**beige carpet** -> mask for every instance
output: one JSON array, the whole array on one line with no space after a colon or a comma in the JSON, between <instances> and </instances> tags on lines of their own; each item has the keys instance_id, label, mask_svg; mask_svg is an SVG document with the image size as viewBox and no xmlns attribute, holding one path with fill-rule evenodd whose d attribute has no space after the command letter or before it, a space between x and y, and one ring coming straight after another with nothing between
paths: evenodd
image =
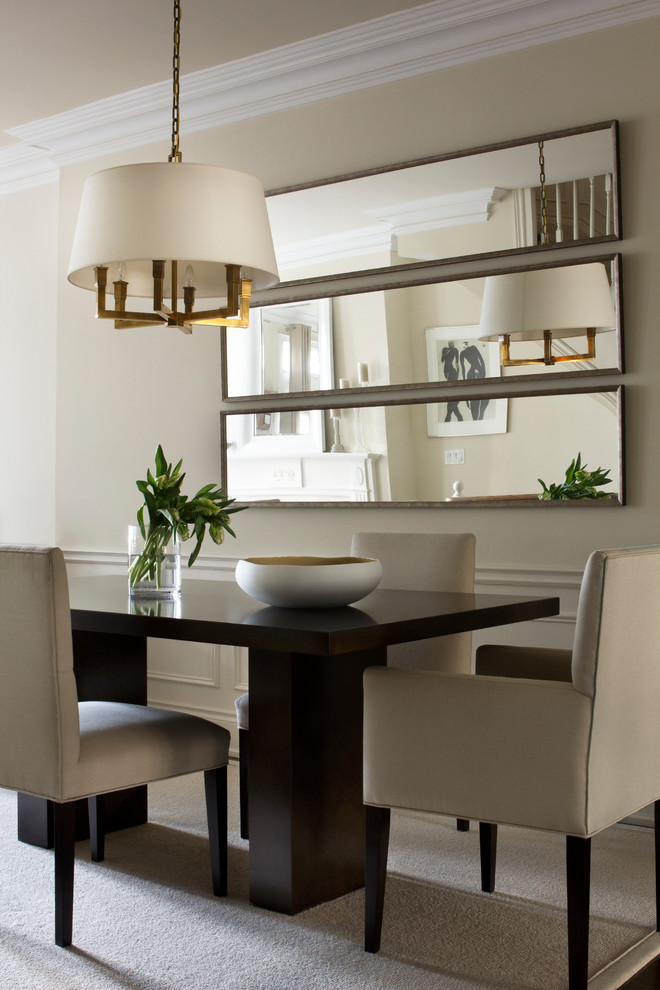
<instances>
[{"instance_id":1,"label":"beige carpet","mask_svg":"<svg viewBox=\"0 0 660 990\"><path fill-rule=\"evenodd\" d=\"M479 893L478 832L458 833L452 820L398 814L394 816L382 949L376 957L362 950L362 891L290 918L250 907L247 895L248 846L237 835L237 767L230 766L230 887L227 899L214 899L210 893L201 774L150 787L151 823L108 837L105 863L91 864L88 843L80 844L77 857L73 947L64 951L53 945L52 853L18 843L15 837L15 794L0 790L0 987L15 990L107 990L112 987L163 990L361 990L372 987L393 990L562 990L566 988L563 838L509 828L500 830L497 893ZM619 825L593 840L591 955L593 971L601 968L654 927L652 831ZM617 987L619 979L608 973L602 986Z\"/></svg>"}]
</instances>

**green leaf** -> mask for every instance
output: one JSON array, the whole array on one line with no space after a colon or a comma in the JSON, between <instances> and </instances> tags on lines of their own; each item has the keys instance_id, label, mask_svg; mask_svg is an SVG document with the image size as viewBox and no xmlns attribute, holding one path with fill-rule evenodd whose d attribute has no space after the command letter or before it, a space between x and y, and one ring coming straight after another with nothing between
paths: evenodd
<instances>
[{"instance_id":1,"label":"green leaf","mask_svg":"<svg viewBox=\"0 0 660 990\"><path fill-rule=\"evenodd\" d=\"M136 485L145 501L138 511L137 518L143 536L153 549L150 559L155 559L164 538L169 538L175 530L180 540L189 540L193 534L196 538L196 545L188 560L189 567L196 560L205 536L207 523L213 540L217 544L223 543L226 533L236 537L229 524L230 514L247 508L247 506L238 506L230 508L236 500L228 498L222 488L213 483L203 486L191 500L180 492L185 475L182 471L183 460L179 460L174 468L167 462L161 445L158 445L155 457L155 475L147 468L147 479L137 481ZM148 522L145 516L145 510L148 515Z\"/></svg>"},{"instance_id":2,"label":"green leaf","mask_svg":"<svg viewBox=\"0 0 660 990\"><path fill-rule=\"evenodd\" d=\"M167 462L161 445L159 443L155 457L155 462L157 475L163 475L167 473Z\"/></svg>"},{"instance_id":3,"label":"green leaf","mask_svg":"<svg viewBox=\"0 0 660 990\"><path fill-rule=\"evenodd\" d=\"M199 539L188 560L188 567L191 567L197 558L201 548L203 537L202 533L202 537Z\"/></svg>"}]
</instances>

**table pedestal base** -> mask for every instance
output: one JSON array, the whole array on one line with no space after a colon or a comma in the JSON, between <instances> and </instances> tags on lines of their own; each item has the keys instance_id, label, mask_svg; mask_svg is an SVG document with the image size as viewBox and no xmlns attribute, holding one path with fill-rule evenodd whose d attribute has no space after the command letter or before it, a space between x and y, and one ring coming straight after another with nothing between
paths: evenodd
<instances>
[{"instance_id":1,"label":"table pedestal base","mask_svg":"<svg viewBox=\"0 0 660 990\"><path fill-rule=\"evenodd\" d=\"M332 657L251 649L249 653L250 713L249 785L250 818L250 900L255 905L291 914L344 894L364 885L364 815L362 799L362 677L365 667L386 664L386 647Z\"/></svg>"}]
</instances>

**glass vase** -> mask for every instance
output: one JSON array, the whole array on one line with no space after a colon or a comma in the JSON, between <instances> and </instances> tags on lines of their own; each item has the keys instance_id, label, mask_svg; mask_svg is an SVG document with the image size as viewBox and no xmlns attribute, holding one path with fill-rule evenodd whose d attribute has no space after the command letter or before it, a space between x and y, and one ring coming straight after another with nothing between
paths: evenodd
<instances>
[{"instance_id":1,"label":"glass vase","mask_svg":"<svg viewBox=\"0 0 660 990\"><path fill-rule=\"evenodd\" d=\"M171 536L169 527L151 527L146 529L143 538L139 525L131 524L128 528L128 588L130 596L163 599L170 599L180 595L181 588L180 543L175 536Z\"/></svg>"}]
</instances>

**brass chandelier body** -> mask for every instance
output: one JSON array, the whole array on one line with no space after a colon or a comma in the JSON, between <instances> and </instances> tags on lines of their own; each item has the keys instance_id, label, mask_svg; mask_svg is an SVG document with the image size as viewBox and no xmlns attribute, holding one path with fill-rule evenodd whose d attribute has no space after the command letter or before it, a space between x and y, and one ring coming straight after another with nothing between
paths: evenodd
<instances>
[{"instance_id":1,"label":"brass chandelier body","mask_svg":"<svg viewBox=\"0 0 660 990\"><path fill-rule=\"evenodd\" d=\"M129 283L121 278L114 281L114 309L106 308L108 272L108 266L95 266L96 286L96 318L114 319L115 329L143 327L160 324L179 328L183 333L192 333L192 325L221 325L245 328L249 326L249 310L252 284L250 279L241 278L240 266L231 264L226 265L227 289L227 307L194 312L195 290L194 285L183 285L183 312L178 310L178 262L174 260L170 262L171 307L166 306L164 290L166 262L162 260L153 260L153 312L129 311L126 307Z\"/></svg>"},{"instance_id":2,"label":"brass chandelier body","mask_svg":"<svg viewBox=\"0 0 660 990\"><path fill-rule=\"evenodd\" d=\"M543 357L511 359L510 354L510 334L504 333L499 336L500 348L500 362L503 367L537 365L541 364L549 366L564 362L574 362L582 360L594 360L596 356L595 328L586 328L587 351L581 354L555 355L552 351L552 342L553 338L551 330L543 330ZM567 334L558 331L559 336L567 336Z\"/></svg>"}]
</instances>

